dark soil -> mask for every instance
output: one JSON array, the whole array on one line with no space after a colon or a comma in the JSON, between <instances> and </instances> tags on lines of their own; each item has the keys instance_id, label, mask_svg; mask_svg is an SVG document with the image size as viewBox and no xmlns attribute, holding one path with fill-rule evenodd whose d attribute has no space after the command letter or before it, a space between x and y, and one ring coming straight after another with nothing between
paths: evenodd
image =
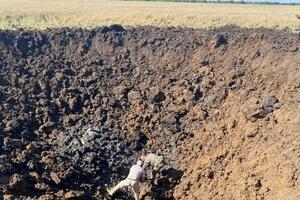
<instances>
[{"instance_id":1,"label":"dark soil","mask_svg":"<svg viewBox=\"0 0 300 200\"><path fill-rule=\"evenodd\" d=\"M242 107L241 102L252 97L251 91L259 91L255 96L258 100L247 112L249 121L267 126L266 120L285 105L296 106L296 101L290 101L282 96L280 84L289 77L291 82L295 83L299 76L299 42L297 36L285 32L266 29L244 29L237 27L225 27L210 31L178 28L165 28L143 27L125 29L118 25L89 30L64 28L41 31L0 31L0 142L0 195L7 199L108 199L105 189L123 179L142 151L151 151L162 155L166 158L167 166L154 185L149 186L149 182L144 183L144 199L201 199L193 194L206 190L210 183L221 175L211 169L216 163L205 166L196 162L200 155L193 153L217 148L206 144L219 144L216 138L226 138L226 133L222 136L213 136L213 132L221 127L212 128L209 136L204 137L206 124L212 123L219 124L222 119L227 120L227 116L220 114L226 110L227 101L236 102L236 107ZM268 76L274 82L269 88L262 87L268 82L259 82L259 78L268 75L266 66L271 67L280 78ZM229 197L213 192L219 189L214 189L203 199ZM288 73L280 64L287 57L291 60ZM125 193L118 193L114 199L126 199L131 198ZM289 93L293 96L299 91L300 84ZM264 187L264 181L258 180L254 187ZM214 183L213 188L219 188L222 182L226 184L224 180ZM198 180L193 172L202 171L197 176L206 178ZM248 138L255 137L255 133L251 132ZM248 92L244 96L239 94L240 91ZM227 165L219 164L224 170ZM231 100L233 94L237 98ZM255 142L251 147L255 150Z\"/></svg>"}]
</instances>

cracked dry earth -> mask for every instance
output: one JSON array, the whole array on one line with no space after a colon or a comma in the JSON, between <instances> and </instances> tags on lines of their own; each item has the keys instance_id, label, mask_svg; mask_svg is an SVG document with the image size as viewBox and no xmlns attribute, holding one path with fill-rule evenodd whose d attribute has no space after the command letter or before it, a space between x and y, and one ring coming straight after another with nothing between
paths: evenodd
<instances>
[{"instance_id":1,"label":"cracked dry earth","mask_svg":"<svg viewBox=\"0 0 300 200\"><path fill-rule=\"evenodd\" d=\"M50 200L55 199L110 199L104 189L126 177L130 167L144 150L164 155L167 164L153 185L148 179L142 183L141 199L176 199L180 200L217 199L300 199L300 49L299 35L267 29L249 29L229 26L207 31L199 29L141 27L124 29L120 24L88 30L64 28L41 31L0 31L0 195L2 199ZM133 199L127 191L116 194L112 199Z\"/></svg>"}]
</instances>

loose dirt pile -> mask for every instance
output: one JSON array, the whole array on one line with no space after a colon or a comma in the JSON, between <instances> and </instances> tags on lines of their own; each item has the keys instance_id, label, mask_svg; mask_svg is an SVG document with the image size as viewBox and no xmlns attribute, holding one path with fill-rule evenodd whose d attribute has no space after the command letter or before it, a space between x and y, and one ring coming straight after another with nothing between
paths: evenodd
<instances>
[{"instance_id":1,"label":"loose dirt pile","mask_svg":"<svg viewBox=\"0 0 300 200\"><path fill-rule=\"evenodd\" d=\"M143 27L124 30L120 25L89 30L64 28L44 31L0 31L0 142L0 195L7 199L107 199L105 188L114 184L125 177L141 152L145 150L165 155L167 165L155 184L143 183L142 194L144 199L289 199L297 199L300 185L299 157L300 153L300 67L299 38L285 32L266 29L243 29L236 27L225 27L212 31L175 28L163 28ZM115 199L130 199L125 193L118 193Z\"/></svg>"}]
</instances>

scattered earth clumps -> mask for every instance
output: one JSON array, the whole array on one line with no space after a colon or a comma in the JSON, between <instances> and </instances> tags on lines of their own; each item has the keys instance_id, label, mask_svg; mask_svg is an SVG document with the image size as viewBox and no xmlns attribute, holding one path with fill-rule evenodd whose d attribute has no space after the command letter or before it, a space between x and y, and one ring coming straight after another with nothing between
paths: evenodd
<instances>
[{"instance_id":1,"label":"scattered earth clumps","mask_svg":"<svg viewBox=\"0 0 300 200\"><path fill-rule=\"evenodd\" d=\"M184 28L168 28L140 27L124 29L120 24L88 30L65 28L40 31L16 30L0 31L0 194L4 199L108 199L105 189L123 179L142 152L153 152L164 156L167 164L152 185L148 179L142 184L141 197L145 199L282 199L284 194L296 195L299 184L299 140L296 134L300 130L299 109L300 80L299 65L299 42L296 35L267 29L248 29L230 26L208 31ZM114 199L130 199L130 193L119 192Z\"/></svg>"}]
</instances>

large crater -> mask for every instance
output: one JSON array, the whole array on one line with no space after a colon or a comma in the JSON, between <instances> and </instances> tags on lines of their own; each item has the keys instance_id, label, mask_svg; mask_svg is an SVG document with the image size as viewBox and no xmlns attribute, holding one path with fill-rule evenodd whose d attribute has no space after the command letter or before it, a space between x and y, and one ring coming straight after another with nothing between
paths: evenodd
<instances>
[{"instance_id":1,"label":"large crater","mask_svg":"<svg viewBox=\"0 0 300 200\"><path fill-rule=\"evenodd\" d=\"M223 199L245 197L251 199L253 193L257 198L275 195L270 177L276 175L276 170L271 173L268 167L260 169L256 166L252 166L247 158L261 145L281 145L281 139L268 143L269 136L258 136L263 132L277 133L278 127L284 129L284 121L291 124L287 127L290 136L281 136L290 141L294 141L299 119L289 120L280 112L288 112L292 115L299 110L300 77L299 72L299 39L295 34L267 29L248 29L228 26L214 30L197 30L193 29L142 27L125 29L118 25L88 30L64 28L41 31L0 31L0 149L0 195L8 199L107 199L105 188L114 184L126 176L130 167L143 151L154 152L163 155L167 162L166 169L154 186L145 181L142 193L144 199ZM246 159L244 166L234 167L231 163L241 159ZM130 199L130 194L120 193L114 199ZM294 177L291 188L293 192L300 183ZM249 187L237 184L244 179ZM266 163L271 163L272 157L266 156ZM296 165L291 171L298 177ZM263 157L263 147L257 155ZM238 190L240 196L232 195ZM252 170L252 176L245 169ZM289 154L293 159L296 154ZM197 193L204 193L203 197Z\"/></svg>"}]
</instances>

